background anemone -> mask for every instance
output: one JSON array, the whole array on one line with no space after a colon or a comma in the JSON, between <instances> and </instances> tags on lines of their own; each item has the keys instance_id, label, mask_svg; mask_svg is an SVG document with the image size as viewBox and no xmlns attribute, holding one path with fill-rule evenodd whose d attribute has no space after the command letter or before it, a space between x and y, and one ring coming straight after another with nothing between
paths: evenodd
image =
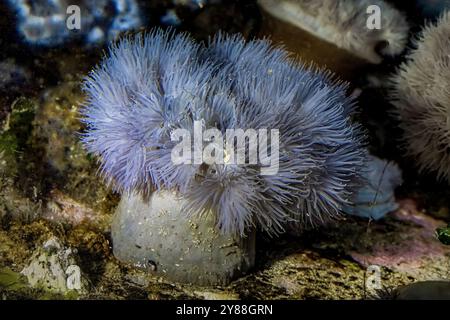
<instances>
[{"instance_id":1,"label":"background anemone","mask_svg":"<svg viewBox=\"0 0 450 320\"><path fill-rule=\"evenodd\" d=\"M73 39L81 39L86 45L92 45L106 43L117 38L123 32L140 28L144 23L140 8L137 1L133 0L79 0L75 1L59 0L44 0L40 1L20 0L7 0L12 10L17 15L17 32L22 37L24 42L33 45L51 46L55 47ZM68 25L69 19L75 12L67 9L73 5L79 6L80 14L80 29L69 29Z\"/></svg>"},{"instance_id":2,"label":"background anemone","mask_svg":"<svg viewBox=\"0 0 450 320\"><path fill-rule=\"evenodd\" d=\"M403 131L403 143L408 155L415 159L421 171L435 172L439 179L450 181L450 58L450 11L446 11L436 24L431 24L425 27L420 35L415 41L415 47L409 54L406 62L401 65L398 71L392 78L392 102L395 107L394 113L398 120Z\"/></svg>"},{"instance_id":3,"label":"background anemone","mask_svg":"<svg viewBox=\"0 0 450 320\"><path fill-rule=\"evenodd\" d=\"M333 1L325 0L257 0L262 8L277 18L292 24L311 33L325 41L329 42L375 64L381 63L384 56L394 56L400 54L404 49L407 43L409 26L404 15L390 4L381 0L337 0ZM366 26L369 16L367 12L368 7L376 4L380 9L380 29L371 29Z\"/></svg>"},{"instance_id":4,"label":"background anemone","mask_svg":"<svg viewBox=\"0 0 450 320\"><path fill-rule=\"evenodd\" d=\"M366 182L355 192L352 205L344 208L345 213L376 220L380 219L390 212L395 211L399 206L395 198L395 188L402 184L402 175L401 171L395 162L385 160L369 154L365 167L362 171Z\"/></svg>"},{"instance_id":5,"label":"background anemone","mask_svg":"<svg viewBox=\"0 0 450 320\"><path fill-rule=\"evenodd\" d=\"M185 209L189 212L200 214L212 210L216 213L218 227L226 234L243 234L251 226L257 226L270 233L281 233L286 222L293 219L302 225L313 224L338 216L343 206L350 204L351 195L366 155L362 146L360 129L350 121L355 102L345 94L346 85L334 80L325 72L293 63L282 48L273 48L268 40L246 41L238 36L217 35L206 47L196 44L185 35L179 35L158 30L147 35L125 39L111 47L109 55L85 81L87 99L83 114L87 128L82 140L89 151L99 156L102 176L118 190L126 193L165 189L176 190L188 203ZM175 165L171 160L171 152L176 143L170 139L172 130L183 128L192 133L194 121L202 121L204 129L214 128L223 133L229 128L278 129L280 133L279 172L274 175L261 175L261 165L250 164L238 165L221 164Z\"/></svg>"}]
</instances>

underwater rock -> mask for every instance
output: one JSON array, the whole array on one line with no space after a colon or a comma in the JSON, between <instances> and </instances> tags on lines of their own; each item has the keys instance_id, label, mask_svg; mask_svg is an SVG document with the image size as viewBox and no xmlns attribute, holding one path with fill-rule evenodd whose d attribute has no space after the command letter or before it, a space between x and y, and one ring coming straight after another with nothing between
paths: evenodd
<instances>
[{"instance_id":1,"label":"underwater rock","mask_svg":"<svg viewBox=\"0 0 450 320\"><path fill-rule=\"evenodd\" d=\"M23 185L18 188L14 185L19 181L19 176L29 164L26 158L26 152L28 151L29 141L32 131L32 125L35 115L37 104L32 100L24 98L18 98L11 104L11 110L2 124L0 131L0 221L4 218L17 221L30 222L39 217L41 213L41 202L35 197L28 197L24 194Z\"/></svg>"},{"instance_id":2,"label":"underwater rock","mask_svg":"<svg viewBox=\"0 0 450 320\"><path fill-rule=\"evenodd\" d=\"M28 281L31 286L43 289L48 291L62 293L67 293L71 290L75 290L79 293L86 293L88 289L87 280L81 272L80 268L77 264L73 249L64 247L57 238L49 238L40 249L39 247L30 259L30 263L20 272L27 277Z\"/></svg>"},{"instance_id":3,"label":"underwater rock","mask_svg":"<svg viewBox=\"0 0 450 320\"><path fill-rule=\"evenodd\" d=\"M394 189L402 183L401 172L399 168L395 163L386 161L370 155L367 162L366 166L363 170L364 173L363 178L364 182L360 189L355 193L352 206L347 206L343 209L345 213L376 220L380 219L388 213L394 211L400 206L396 203Z\"/></svg>"},{"instance_id":4,"label":"underwater rock","mask_svg":"<svg viewBox=\"0 0 450 320\"><path fill-rule=\"evenodd\" d=\"M112 222L111 234L113 242L114 255L121 260L146 269L156 274L165 275L169 280L186 283L194 283L198 285L225 285L238 276L246 273L254 264L254 233L244 238L235 237L221 234L215 227L215 219L212 211L201 216L187 218L184 214L182 208L184 203L175 193L168 191L160 191L152 194L148 200L144 200L140 195L123 196Z\"/></svg>"},{"instance_id":5,"label":"underwater rock","mask_svg":"<svg viewBox=\"0 0 450 320\"><path fill-rule=\"evenodd\" d=\"M417 282L397 288L390 294L391 298L397 300L450 300L450 281L421 281ZM385 299L387 297L382 297Z\"/></svg>"},{"instance_id":6,"label":"underwater rock","mask_svg":"<svg viewBox=\"0 0 450 320\"><path fill-rule=\"evenodd\" d=\"M63 0L49 0L41 1L19 0L9 0L11 8L16 14L18 18L18 22L17 31L23 38L25 42L35 45L52 46L58 46L71 39L80 39L88 45L99 44L116 39L121 32L139 28L143 23L143 18L138 3L134 0L102 0L98 1L86 0L71 1ZM80 10L80 23L79 28L68 28L68 18L77 11L73 11L73 5L77 5Z\"/></svg>"},{"instance_id":7,"label":"underwater rock","mask_svg":"<svg viewBox=\"0 0 450 320\"><path fill-rule=\"evenodd\" d=\"M206 300L239 300L239 295L231 291L232 292L228 292L214 291L207 290L203 291L195 291L194 294Z\"/></svg>"},{"instance_id":8,"label":"underwater rock","mask_svg":"<svg viewBox=\"0 0 450 320\"><path fill-rule=\"evenodd\" d=\"M280 248L277 253L272 252L275 257L259 270L243 279L237 281L232 285L232 289L239 294L241 299L295 299L360 299L364 297L364 268L352 261L336 257L330 258L310 250L298 248L293 252ZM285 248L291 245L285 244Z\"/></svg>"},{"instance_id":9,"label":"underwater rock","mask_svg":"<svg viewBox=\"0 0 450 320\"><path fill-rule=\"evenodd\" d=\"M59 84L43 91L41 95L33 124L31 143L33 150L29 154L35 166L32 171L34 178L32 182L44 194L47 205L43 206L45 218L57 222L75 225L82 223L86 223L104 230L109 225L107 221L110 217L111 210L117 205L119 199L96 176L96 163L85 151L79 139L79 134L82 130L82 125L79 120L79 103L84 100L79 81L82 75L75 70L72 64L61 67L60 72L65 75L65 79ZM71 58L84 70L84 64L79 60L86 60L86 56L78 56Z\"/></svg>"},{"instance_id":10,"label":"underwater rock","mask_svg":"<svg viewBox=\"0 0 450 320\"><path fill-rule=\"evenodd\" d=\"M5 157L5 152L4 150L0 150L0 175L5 175L5 174L7 171L7 165L9 164L7 159Z\"/></svg>"},{"instance_id":11,"label":"underwater rock","mask_svg":"<svg viewBox=\"0 0 450 320\"><path fill-rule=\"evenodd\" d=\"M42 205L40 201L36 201L25 196L18 190L8 181L0 181L0 221L4 219L9 220L29 223L36 220L41 216L42 212Z\"/></svg>"},{"instance_id":12,"label":"underwater rock","mask_svg":"<svg viewBox=\"0 0 450 320\"><path fill-rule=\"evenodd\" d=\"M37 106L34 101L24 98L18 98L12 103L10 112L7 115L0 129L0 152L2 160L4 164L2 171L8 176L13 176L17 174L18 164L21 160L21 153L23 153L27 146L29 137L31 136L32 128L32 122L35 116Z\"/></svg>"},{"instance_id":13,"label":"underwater rock","mask_svg":"<svg viewBox=\"0 0 450 320\"><path fill-rule=\"evenodd\" d=\"M106 230L110 220L108 216L103 215L84 204L76 201L57 189L55 189L50 191L46 209L43 211L42 218L53 222L62 223L75 227L82 224L91 226L101 230Z\"/></svg>"},{"instance_id":14,"label":"underwater rock","mask_svg":"<svg viewBox=\"0 0 450 320\"><path fill-rule=\"evenodd\" d=\"M27 249L26 242L22 239L19 240L11 238L6 231L0 230L0 267L23 266L28 260L30 254ZM16 271L20 271L20 267Z\"/></svg>"},{"instance_id":15,"label":"underwater rock","mask_svg":"<svg viewBox=\"0 0 450 320\"><path fill-rule=\"evenodd\" d=\"M403 14L386 2L381 0L344 0L332 1L324 0L320 1L314 0L259 0L258 2L263 9L279 19L290 23L313 34L318 37L352 53L375 64L381 63L384 56L394 56L400 54L407 44L409 27ZM381 29L369 29L366 24L369 17L367 13L368 6L377 5L381 10Z\"/></svg>"},{"instance_id":16,"label":"underwater rock","mask_svg":"<svg viewBox=\"0 0 450 320\"><path fill-rule=\"evenodd\" d=\"M394 112L399 122L399 126L403 130L402 141L408 155L413 159L421 172L431 172L436 174L437 178L450 182L450 93L449 89L450 85L450 10L442 15L437 23L426 26L415 42L415 48L409 53L407 62L403 63L392 79L391 101L395 107Z\"/></svg>"},{"instance_id":17,"label":"underwater rock","mask_svg":"<svg viewBox=\"0 0 450 320\"><path fill-rule=\"evenodd\" d=\"M1 295L6 288L8 293L13 292L24 290L28 289L28 283L26 277L17 272L15 272L8 268L0 268L0 293ZM3 294L2 300L6 300Z\"/></svg>"},{"instance_id":18,"label":"underwater rock","mask_svg":"<svg viewBox=\"0 0 450 320\"><path fill-rule=\"evenodd\" d=\"M354 250L348 250L349 255L364 266L376 265L386 267L397 272L403 273L418 280L450 279L450 247L444 245L437 240L434 231L444 223L418 211L414 202L410 200L399 201L400 208L389 216L394 220L394 231L390 232L386 231L387 226L379 226L377 233L373 232L370 238L370 244L369 248Z\"/></svg>"}]
</instances>

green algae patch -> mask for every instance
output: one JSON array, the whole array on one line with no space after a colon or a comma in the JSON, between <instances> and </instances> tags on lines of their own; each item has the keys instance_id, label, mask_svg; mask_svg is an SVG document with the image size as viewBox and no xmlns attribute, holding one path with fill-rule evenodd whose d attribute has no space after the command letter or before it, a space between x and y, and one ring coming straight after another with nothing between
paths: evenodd
<instances>
[{"instance_id":1,"label":"green algae patch","mask_svg":"<svg viewBox=\"0 0 450 320\"><path fill-rule=\"evenodd\" d=\"M25 276L8 268L0 268L0 294L2 294L4 299L26 299L49 300L74 300L79 299L80 295L76 290L70 290L63 294L53 292L45 290L41 288L31 288L29 285Z\"/></svg>"},{"instance_id":2,"label":"green algae patch","mask_svg":"<svg viewBox=\"0 0 450 320\"><path fill-rule=\"evenodd\" d=\"M437 239L438 237L439 241L446 245L450 245L450 224L446 227L438 228L436 231Z\"/></svg>"},{"instance_id":3,"label":"green algae patch","mask_svg":"<svg viewBox=\"0 0 450 320\"><path fill-rule=\"evenodd\" d=\"M17 144L18 149L20 150L24 149L30 135L32 128L32 123L35 116L35 112L36 106L32 100L22 97L14 101L12 105L12 110L7 119L4 126L4 131L5 131L15 136Z\"/></svg>"},{"instance_id":4,"label":"green algae patch","mask_svg":"<svg viewBox=\"0 0 450 320\"><path fill-rule=\"evenodd\" d=\"M24 290L29 289L28 286L26 278L24 276L17 272L15 272L8 268L0 268L0 290L8 290L13 291Z\"/></svg>"},{"instance_id":5,"label":"green algae patch","mask_svg":"<svg viewBox=\"0 0 450 320\"><path fill-rule=\"evenodd\" d=\"M33 101L23 97L14 101L12 105L11 110L2 126L0 133L0 156L2 172L7 172L11 177L17 173L17 163L21 155L26 148L32 129L32 125L35 114L36 107Z\"/></svg>"},{"instance_id":6,"label":"green algae patch","mask_svg":"<svg viewBox=\"0 0 450 320\"><path fill-rule=\"evenodd\" d=\"M80 120L80 108L85 98L81 90L79 81L66 81L54 87L47 89L36 114L30 140L39 157L32 160L38 163L45 164L45 170L38 166L35 171L40 178L35 179L41 181L45 178L46 184L43 189L57 189L76 202L82 203L97 212L107 214L111 213L117 204L119 199L99 178L96 160L85 151L80 141L80 135L84 131L84 127Z\"/></svg>"}]
</instances>

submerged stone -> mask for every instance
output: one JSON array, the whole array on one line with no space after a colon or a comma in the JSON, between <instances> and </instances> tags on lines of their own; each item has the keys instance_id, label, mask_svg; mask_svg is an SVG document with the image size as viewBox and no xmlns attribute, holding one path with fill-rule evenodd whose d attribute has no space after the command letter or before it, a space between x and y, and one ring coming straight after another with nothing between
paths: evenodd
<instances>
[{"instance_id":1,"label":"submerged stone","mask_svg":"<svg viewBox=\"0 0 450 320\"><path fill-rule=\"evenodd\" d=\"M47 291L67 294L71 289L79 293L87 293L87 281L83 276L74 256L74 251L70 248L66 248L55 238L50 238L31 257L29 265L24 268L21 273L28 279L29 284L33 287L43 289Z\"/></svg>"}]
</instances>

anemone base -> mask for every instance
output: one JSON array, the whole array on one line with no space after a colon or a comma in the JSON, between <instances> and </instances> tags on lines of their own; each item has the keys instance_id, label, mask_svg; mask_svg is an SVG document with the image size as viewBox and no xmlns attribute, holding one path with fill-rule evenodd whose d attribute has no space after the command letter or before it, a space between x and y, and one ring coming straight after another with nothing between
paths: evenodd
<instances>
[{"instance_id":1,"label":"anemone base","mask_svg":"<svg viewBox=\"0 0 450 320\"><path fill-rule=\"evenodd\" d=\"M170 191L159 191L152 194L149 200L145 200L139 195L123 195L112 222L113 254L120 260L148 270L156 274L162 275L171 281L204 285L225 285L237 277L242 275L254 265L255 249L254 233L242 238L237 239L231 236L222 235L215 225L215 216L211 214L195 217L188 217L182 213L183 201Z\"/></svg>"}]
</instances>

